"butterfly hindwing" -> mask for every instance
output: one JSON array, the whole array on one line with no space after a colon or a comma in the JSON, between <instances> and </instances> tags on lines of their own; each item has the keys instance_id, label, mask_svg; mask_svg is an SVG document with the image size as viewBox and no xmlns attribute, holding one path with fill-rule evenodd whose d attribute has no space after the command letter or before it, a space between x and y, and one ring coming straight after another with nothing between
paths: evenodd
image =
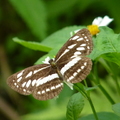
<instances>
[{"instance_id":1,"label":"butterfly hindwing","mask_svg":"<svg viewBox=\"0 0 120 120\"><path fill-rule=\"evenodd\" d=\"M62 68L60 71L64 77L66 81L72 83L76 83L80 82L85 79L90 72L92 67L92 60L91 62L90 58L86 57L79 57L79 56L74 58L66 64Z\"/></svg>"},{"instance_id":2,"label":"butterfly hindwing","mask_svg":"<svg viewBox=\"0 0 120 120\"><path fill-rule=\"evenodd\" d=\"M43 78L43 82L45 79L49 79L47 81L49 82L43 83L44 84L39 83L41 81L38 81L38 83L36 86L35 91L34 89L33 95L36 99L40 100L44 100L51 99L57 96L58 96L58 95L61 91L63 87L63 83L62 82L59 78L58 74L52 70L49 74L49 75Z\"/></svg>"}]
</instances>

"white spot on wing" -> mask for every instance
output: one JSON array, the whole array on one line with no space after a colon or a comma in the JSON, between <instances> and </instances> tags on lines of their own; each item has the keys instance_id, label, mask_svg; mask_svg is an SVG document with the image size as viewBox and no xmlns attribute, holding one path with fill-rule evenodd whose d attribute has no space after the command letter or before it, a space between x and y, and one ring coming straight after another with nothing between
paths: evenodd
<instances>
[{"instance_id":1,"label":"white spot on wing","mask_svg":"<svg viewBox=\"0 0 120 120\"><path fill-rule=\"evenodd\" d=\"M83 38L79 38L79 39L76 40L79 41L83 40Z\"/></svg>"},{"instance_id":2,"label":"white spot on wing","mask_svg":"<svg viewBox=\"0 0 120 120\"><path fill-rule=\"evenodd\" d=\"M21 71L21 72L17 74L17 78L18 78L23 74L24 70Z\"/></svg>"},{"instance_id":3,"label":"white spot on wing","mask_svg":"<svg viewBox=\"0 0 120 120\"><path fill-rule=\"evenodd\" d=\"M46 92L43 90L42 93L43 94Z\"/></svg>"},{"instance_id":4,"label":"white spot on wing","mask_svg":"<svg viewBox=\"0 0 120 120\"><path fill-rule=\"evenodd\" d=\"M81 70L82 69L78 69L77 72L79 73Z\"/></svg>"},{"instance_id":5,"label":"white spot on wing","mask_svg":"<svg viewBox=\"0 0 120 120\"><path fill-rule=\"evenodd\" d=\"M68 49L72 49L76 44L73 44L67 47L70 48Z\"/></svg>"},{"instance_id":6,"label":"white spot on wing","mask_svg":"<svg viewBox=\"0 0 120 120\"><path fill-rule=\"evenodd\" d=\"M23 89L24 92L26 92L26 89Z\"/></svg>"},{"instance_id":7,"label":"white spot on wing","mask_svg":"<svg viewBox=\"0 0 120 120\"><path fill-rule=\"evenodd\" d=\"M78 62L81 58L80 57L76 57L69 62L60 70L63 75L64 75L65 72Z\"/></svg>"},{"instance_id":8,"label":"white spot on wing","mask_svg":"<svg viewBox=\"0 0 120 120\"><path fill-rule=\"evenodd\" d=\"M21 76L20 78L18 78L17 82L20 82L22 78Z\"/></svg>"},{"instance_id":9,"label":"white spot on wing","mask_svg":"<svg viewBox=\"0 0 120 120\"><path fill-rule=\"evenodd\" d=\"M79 38L79 36L74 36L74 37L70 39L75 40Z\"/></svg>"},{"instance_id":10,"label":"white spot on wing","mask_svg":"<svg viewBox=\"0 0 120 120\"><path fill-rule=\"evenodd\" d=\"M68 82L74 78L73 76L72 76L68 78L67 82Z\"/></svg>"},{"instance_id":11,"label":"white spot on wing","mask_svg":"<svg viewBox=\"0 0 120 120\"><path fill-rule=\"evenodd\" d=\"M87 45L87 49L90 49L89 45L88 47Z\"/></svg>"},{"instance_id":12,"label":"white spot on wing","mask_svg":"<svg viewBox=\"0 0 120 120\"><path fill-rule=\"evenodd\" d=\"M75 52L74 55L76 56L81 54L81 52Z\"/></svg>"},{"instance_id":13,"label":"white spot on wing","mask_svg":"<svg viewBox=\"0 0 120 120\"><path fill-rule=\"evenodd\" d=\"M14 83L15 87L17 84L18 83Z\"/></svg>"},{"instance_id":14,"label":"white spot on wing","mask_svg":"<svg viewBox=\"0 0 120 120\"><path fill-rule=\"evenodd\" d=\"M66 49L61 56L62 56L68 52L69 50L70 49Z\"/></svg>"},{"instance_id":15,"label":"white spot on wing","mask_svg":"<svg viewBox=\"0 0 120 120\"><path fill-rule=\"evenodd\" d=\"M78 47L77 50L85 50L85 48L83 47Z\"/></svg>"},{"instance_id":16,"label":"white spot on wing","mask_svg":"<svg viewBox=\"0 0 120 120\"><path fill-rule=\"evenodd\" d=\"M35 86L38 86L50 81L56 78L59 78L57 74L55 73L56 74L52 74L42 78L43 79L39 78L37 81L37 85Z\"/></svg>"},{"instance_id":17,"label":"white spot on wing","mask_svg":"<svg viewBox=\"0 0 120 120\"><path fill-rule=\"evenodd\" d=\"M81 69L84 69L85 66L81 66Z\"/></svg>"},{"instance_id":18,"label":"white spot on wing","mask_svg":"<svg viewBox=\"0 0 120 120\"><path fill-rule=\"evenodd\" d=\"M56 88L58 88L62 86L64 84L62 83L57 85L56 84Z\"/></svg>"},{"instance_id":19,"label":"white spot on wing","mask_svg":"<svg viewBox=\"0 0 120 120\"><path fill-rule=\"evenodd\" d=\"M86 67L87 63L87 62L85 62L84 64Z\"/></svg>"},{"instance_id":20,"label":"white spot on wing","mask_svg":"<svg viewBox=\"0 0 120 120\"><path fill-rule=\"evenodd\" d=\"M38 90L37 94L41 94L40 90L39 92Z\"/></svg>"},{"instance_id":21,"label":"white spot on wing","mask_svg":"<svg viewBox=\"0 0 120 120\"><path fill-rule=\"evenodd\" d=\"M25 81L22 85L22 87L24 87L26 83Z\"/></svg>"},{"instance_id":22,"label":"white spot on wing","mask_svg":"<svg viewBox=\"0 0 120 120\"><path fill-rule=\"evenodd\" d=\"M73 76L76 76L77 74L77 72L75 72L74 71Z\"/></svg>"},{"instance_id":23,"label":"white spot on wing","mask_svg":"<svg viewBox=\"0 0 120 120\"><path fill-rule=\"evenodd\" d=\"M33 80L32 82L32 86L34 86L36 82L36 80Z\"/></svg>"},{"instance_id":24,"label":"white spot on wing","mask_svg":"<svg viewBox=\"0 0 120 120\"><path fill-rule=\"evenodd\" d=\"M48 89L47 87L46 92L50 91L49 87Z\"/></svg>"},{"instance_id":25,"label":"white spot on wing","mask_svg":"<svg viewBox=\"0 0 120 120\"><path fill-rule=\"evenodd\" d=\"M82 44L79 46L86 46L86 44Z\"/></svg>"},{"instance_id":26,"label":"white spot on wing","mask_svg":"<svg viewBox=\"0 0 120 120\"><path fill-rule=\"evenodd\" d=\"M47 66L40 69L36 70L34 70L33 74L34 74L40 71L49 67L51 66Z\"/></svg>"},{"instance_id":27,"label":"white spot on wing","mask_svg":"<svg viewBox=\"0 0 120 120\"><path fill-rule=\"evenodd\" d=\"M32 71L30 71L25 78L30 77L32 75Z\"/></svg>"},{"instance_id":28,"label":"white spot on wing","mask_svg":"<svg viewBox=\"0 0 120 120\"><path fill-rule=\"evenodd\" d=\"M53 87L52 85L51 90L55 89L54 85Z\"/></svg>"},{"instance_id":29,"label":"white spot on wing","mask_svg":"<svg viewBox=\"0 0 120 120\"><path fill-rule=\"evenodd\" d=\"M56 62L65 54L70 50L68 49L66 49L56 61Z\"/></svg>"},{"instance_id":30,"label":"white spot on wing","mask_svg":"<svg viewBox=\"0 0 120 120\"><path fill-rule=\"evenodd\" d=\"M42 69L37 69L39 70L34 70L34 73L32 74L34 74L40 71Z\"/></svg>"},{"instance_id":31,"label":"white spot on wing","mask_svg":"<svg viewBox=\"0 0 120 120\"><path fill-rule=\"evenodd\" d=\"M31 81L32 80L29 80L26 84L27 89L30 85Z\"/></svg>"}]
</instances>

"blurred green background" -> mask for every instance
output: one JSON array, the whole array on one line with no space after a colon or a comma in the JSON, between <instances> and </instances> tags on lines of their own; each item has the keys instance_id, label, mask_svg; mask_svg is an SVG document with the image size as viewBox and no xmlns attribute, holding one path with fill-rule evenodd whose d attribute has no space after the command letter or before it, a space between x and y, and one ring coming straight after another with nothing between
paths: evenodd
<instances>
[{"instance_id":1,"label":"blurred green background","mask_svg":"<svg viewBox=\"0 0 120 120\"><path fill-rule=\"evenodd\" d=\"M47 53L38 51L34 51L24 47L16 43L11 39L14 37L18 37L27 41L33 41L40 42L48 36L56 31L68 26L79 25L88 25L92 23L93 19L99 16L103 17L107 14L110 18L114 18L114 20L109 26L118 34L120 30L120 15L119 10L120 12L119 4L120 6L120 0L111 0L107 1L103 0L0 0L0 120L17 120L21 119L26 120L65 120L66 108L69 97L76 91L72 91L66 86L58 99L56 99L45 101L40 101L36 100L31 96L23 96L17 93L12 90L7 86L6 81L7 77L16 72L27 67L32 65L42 56ZM102 100L106 101L106 107L101 106L102 102L101 100L97 101L96 100L97 97L95 91L92 95L94 102L94 104L99 106L98 109L96 105L97 112L104 110L109 111L109 104L105 98L101 95ZM91 113L91 110L88 103L86 102L82 115L86 114ZM104 72L104 69L100 67L100 75L104 77L107 76L107 72Z\"/></svg>"}]
</instances>

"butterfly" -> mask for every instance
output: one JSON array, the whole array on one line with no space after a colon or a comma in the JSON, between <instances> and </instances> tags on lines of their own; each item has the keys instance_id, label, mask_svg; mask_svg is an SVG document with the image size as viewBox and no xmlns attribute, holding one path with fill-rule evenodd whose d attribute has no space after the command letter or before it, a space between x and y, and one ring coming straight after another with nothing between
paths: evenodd
<instances>
[{"instance_id":1,"label":"butterfly","mask_svg":"<svg viewBox=\"0 0 120 120\"><path fill-rule=\"evenodd\" d=\"M16 73L12 75L7 79L7 83L11 88L19 93L24 95L28 95L32 94L34 98L38 99L39 100L46 100L51 99L59 95L59 94L63 88L64 84L63 85L64 81L67 83L76 83L80 82L85 79L90 72L92 68L92 62L90 58L86 57L87 54L88 56L91 52L93 48L93 44L91 35L89 31L89 30L85 29L85 28L80 30L76 33L69 39L68 40L58 52L54 59L48 59L47 57L47 62L43 63L45 64L40 64L29 67Z\"/></svg>"}]
</instances>

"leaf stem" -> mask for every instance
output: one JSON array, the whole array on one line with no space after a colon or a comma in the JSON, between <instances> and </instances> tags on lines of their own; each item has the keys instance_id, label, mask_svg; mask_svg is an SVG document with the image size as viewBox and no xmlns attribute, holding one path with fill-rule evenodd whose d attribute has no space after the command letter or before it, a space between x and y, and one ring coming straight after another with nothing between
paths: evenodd
<instances>
[{"instance_id":1,"label":"leaf stem","mask_svg":"<svg viewBox=\"0 0 120 120\"><path fill-rule=\"evenodd\" d=\"M104 89L100 82L97 71L97 62L95 62L94 70L92 75L90 76L94 83L98 85L99 85L100 90L102 91L111 104L115 104L114 100L112 98L109 94L105 89L105 87ZM105 67L107 71L111 73L111 69L110 68L107 64L103 59L101 59L99 60L102 65L104 65L104 67Z\"/></svg>"},{"instance_id":2,"label":"leaf stem","mask_svg":"<svg viewBox=\"0 0 120 120\"><path fill-rule=\"evenodd\" d=\"M102 85L99 85L100 90L101 90L110 102L111 104L115 104L114 100L111 98L111 97L103 87Z\"/></svg>"},{"instance_id":3,"label":"leaf stem","mask_svg":"<svg viewBox=\"0 0 120 120\"><path fill-rule=\"evenodd\" d=\"M90 96L87 95L87 98L89 102L93 112L94 116L96 120L99 120L96 112L92 101L90 97Z\"/></svg>"},{"instance_id":4,"label":"leaf stem","mask_svg":"<svg viewBox=\"0 0 120 120\"><path fill-rule=\"evenodd\" d=\"M78 84L74 84L74 88L80 92L83 96L87 98L89 102L91 107L96 120L98 120L98 117L96 112L92 101L90 97L89 91L85 91L85 90L82 85L81 86L79 82Z\"/></svg>"}]
</instances>

